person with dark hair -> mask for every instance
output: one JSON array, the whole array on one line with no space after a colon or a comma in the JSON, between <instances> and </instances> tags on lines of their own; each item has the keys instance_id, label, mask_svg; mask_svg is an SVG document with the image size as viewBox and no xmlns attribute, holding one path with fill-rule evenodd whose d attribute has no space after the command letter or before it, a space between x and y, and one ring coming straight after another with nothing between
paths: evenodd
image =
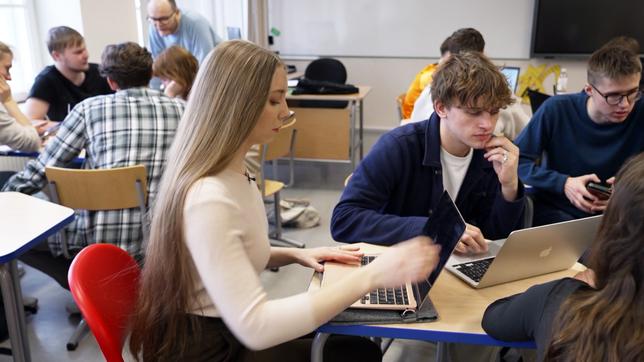
<instances>
[{"instance_id":1,"label":"person with dark hair","mask_svg":"<svg viewBox=\"0 0 644 362\"><path fill-rule=\"evenodd\" d=\"M451 53L448 48L451 36L448 37L441 43L440 50L441 57L437 63L433 63L428 65L424 68L415 76L406 93L401 106L402 110L403 119L407 119L411 118L415 103L422 91L431 83L433 75L439 64L447 58Z\"/></svg>"},{"instance_id":2,"label":"person with dark hair","mask_svg":"<svg viewBox=\"0 0 644 362\"><path fill-rule=\"evenodd\" d=\"M536 341L538 360L553 361L641 361L644 354L644 314L644 224L641 219L644 214L644 152L627 161L616 175L612 195L608 203L597 234L590 250L588 269L572 278L566 278L531 287L524 293L498 300L488 307L483 317L482 326L487 333L497 339L509 341Z\"/></svg>"},{"instance_id":3,"label":"person with dark hair","mask_svg":"<svg viewBox=\"0 0 644 362\"><path fill-rule=\"evenodd\" d=\"M171 97L178 97L187 100L198 70L199 65L197 60L192 54L182 47L174 45L165 50L154 60L153 67L153 75L161 79L164 93Z\"/></svg>"},{"instance_id":4,"label":"person with dark hair","mask_svg":"<svg viewBox=\"0 0 644 362\"><path fill-rule=\"evenodd\" d=\"M519 173L521 180L533 187L534 211L534 226L586 217L605 211L607 201L591 193L586 187L589 182L610 184L614 175L627 158L644 150L644 102L641 98L642 91L639 87L642 66L637 54L622 40L613 41L594 52L588 62L587 83L582 92L551 97L540 107L516 141L521 151Z\"/></svg>"},{"instance_id":5,"label":"person with dark hair","mask_svg":"<svg viewBox=\"0 0 644 362\"><path fill-rule=\"evenodd\" d=\"M103 52L101 70L115 94L103 95L87 99L78 104L63 121L58 132L48 143L37 159L30 161L24 170L11 177L2 191L15 191L30 194L40 191L46 184L45 166L64 167L85 149L84 167L88 169L101 169L130 166L142 164L146 167L148 187L148 204L153 203L157 193L159 180L166 161L166 156L185 106L184 100L167 97L159 91L147 88L152 72L152 58L148 51L135 43L130 42L107 46ZM116 244L138 258L142 252L142 223L143 217L137 207L133 209L93 212L81 211L67 230L68 249L73 256L86 245L99 242ZM62 286L68 289L67 270L72 260L64 258L58 239L51 238L48 248L34 249L23 255L22 260L50 275Z\"/></svg>"},{"instance_id":6,"label":"person with dark hair","mask_svg":"<svg viewBox=\"0 0 644 362\"><path fill-rule=\"evenodd\" d=\"M500 110L499 117L495 127L494 134L503 135L513 141L516 137L529 121L529 117L523 110L519 102L519 98L512 94L513 101L515 102ZM485 43L481 33L474 29L470 28L464 28L456 31L450 36L446 55L440 59L446 58L451 54L455 54L472 51L483 52ZM429 118L434 111L433 101L431 95L431 83L428 83L418 96L415 102L410 116L408 122L419 122Z\"/></svg>"},{"instance_id":7,"label":"person with dark hair","mask_svg":"<svg viewBox=\"0 0 644 362\"><path fill-rule=\"evenodd\" d=\"M52 121L58 122L62 121L73 107L84 99L98 95L109 94L113 92L108 85L105 79L99 73L97 64L87 62L89 57L83 36L75 30L65 26L50 28L48 33L47 46L54 64L44 68L37 76L27 98L25 113L29 118L38 120L48 118Z\"/></svg>"},{"instance_id":8,"label":"person with dark hair","mask_svg":"<svg viewBox=\"0 0 644 362\"><path fill-rule=\"evenodd\" d=\"M151 52L155 60L163 50L173 45L179 45L187 50L196 57L199 63L203 62L206 56L217 44L221 42L221 38L215 33L206 19L201 14L180 10L174 0L152 0L148 2L147 8L149 25L149 41Z\"/></svg>"},{"instance_id":9,"label":"person with dark hair","mask_svg":"<svg viewBox=\"0 0 644 362\"><path fill-rule=\"evenodd\" d=\"M402 106L403 119L407 119L412 118L412 113L415 107L415 104L421 93L425 89L431 84L433 75L439 64L452 54L457 54L461 52L472 51L483 52L485 44L484 40L480 32L472 28L462 28L457 30L448 37L441 43L440 50L441 57L437 63L433 63L425 67L417 74L407 90Z\"/></svg>"},{"instance_id":10,"label":"person with dark hair","mask_svg":"<svg viewBox=\"0 0 644 362\"><path fill-rule=\"evenodd\" d=\"M511 94L504 76L485 56L477 52L451 55L437 70L431 88L436 110L428 120L401 126L383 135L357 167L332 214L331 231L335 240L348 243L361 242L390 245L422 233L425 224L433 212L443 191L447 190L468 224L465 232L456 248L459 252L484 252L488 248L483 236L493 239L505 237L512 231L522 227L524 206L523 187L517 176L518 149L505 137L492 135L500 109L511 103Z\"/></svg>"}]
</instances>

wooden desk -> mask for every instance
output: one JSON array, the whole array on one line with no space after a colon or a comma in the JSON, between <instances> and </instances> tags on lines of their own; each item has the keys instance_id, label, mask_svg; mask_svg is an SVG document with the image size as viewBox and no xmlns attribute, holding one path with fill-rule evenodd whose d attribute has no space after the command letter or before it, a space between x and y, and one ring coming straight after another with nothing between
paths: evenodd
<instances>
[{"instance_id":1,"label":"wooden desk","mask_svg":"<svg viewBox=\"0 0 644 362\"><path fill-rule=\"evenodd\" d=\"M55 204L30 196L15 192L0 192L0 281L14 360L19 361L30 361L30 355L19 279L16 266L16 259L21 255L49 236L54 234L74 219L74 213L72 209Z\"/></svg>"},{"instance_id":2,"label":"wooden desk","mask_svg":"<svg viewBox=\"0 0 644 362\"><path fill-rule=\"evenodd\" d=\"M356 164L356 150L361 161L363 155L363 115L364 111L363 101L372 88L368 86L358 86L359 92L354 94L338 95L297 95L287 94L287 101L307 100L312 101L347 101L349 104L347 108L315 108L291 107L295 112L298 121L296 125L297 133L297 139L295 147L295 155L296 159L314 160L336 162L349 161L354 169Z\"/></svg>"},{"instance_id":3,"label":"wooden desk","mask_svg":"<svg viewBox=\"0 0 644 362\"><path fill-rule=\"evenodd\" d=\"M396 338L412 339L441 342L454 342L500 346L509 346L521 348L534 348L534 344L530 342L512 343L496 340L485 333L481 326L483 314L488 305L498 299L511 295L523 292L533 285L547 282L553 280L572 276L585 268L582 264L577 264L571 269L480 289L474 289L446 270L441 273L429 295L440 317L437 321L426 323L339 326L327 324L320 327L314 341L312 351L312 362L322 361L322 351L324 343L330 334L338 334ZM376 251L383 247L360 243L361 250L368 252ZM316 274L312 281L310 288L319 288L319 278ZM442 350L439 342L438 355Z\"/></svg>"}]
</instances>

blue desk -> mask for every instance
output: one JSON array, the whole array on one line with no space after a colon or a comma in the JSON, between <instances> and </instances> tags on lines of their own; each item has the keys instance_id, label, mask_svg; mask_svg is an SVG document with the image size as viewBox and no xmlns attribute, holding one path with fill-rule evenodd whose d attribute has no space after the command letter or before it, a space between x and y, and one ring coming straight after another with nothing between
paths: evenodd
<instances>
[{"instance_id":1,"label":"blue desk","mask_svg":"<svg viewBox=\"0 0 644 362\"><path fill-rule=\"evenodd\" d=\"M16 259L24 253L71 222L74 218L74 213L72 209L55 204L30 196L15 192L0 192L0 281L14 360L19 361L31 361L30 355L19 279L16 266Z\"/></svg>"},{"instance_id":2,"label":"blue desk","mask_svg":"<svg viewBox=\"0 0 644 362\"><path fill-rule=\"evenodd\" d=\"M363 336L411 339L438 342L437 355L436 361L440 361L445 354L444 343L454 342L495 346L504 346L520 348L536 348L533 342L510 343L497 340L489 336L482 330L481 323L483 314L488 305L497 299L522 292L534 285L561 278L572 276L584 268L580 263L571 269L481 289L474 289L447 271L441 273L430 293L430 297L439 315L439 319L433 322L425 323L339 326L326 324L318 328L313 344L311 362L321 362L323 346L330 334L358 335ZM376 252L381 247L360 243L361 250L367 252ZM312 281L310 289L319 288L319 279L316 274Z\"/></svg>"}]
</instances>

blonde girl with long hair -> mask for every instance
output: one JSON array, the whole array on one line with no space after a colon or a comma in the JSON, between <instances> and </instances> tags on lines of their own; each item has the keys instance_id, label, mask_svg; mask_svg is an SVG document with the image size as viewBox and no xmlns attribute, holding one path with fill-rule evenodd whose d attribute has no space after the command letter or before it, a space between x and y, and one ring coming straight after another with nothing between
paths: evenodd
<instances>
[{"instance_id":1,"label":"blonde girl with long hair","mask_svg":"<svg viewBox=\"0 0 644 362\"><path fill-rule=\"evenodd\" d=\"M326 259L356 264L362 255L356 247L300 249L271 247L268 238L268 227L261 195L244 167L244 156L252 145L271 142L288 114L286 100L287 84L284 66L276 55L249 42L231 41L221 44L211 52L200 69L172 147L152 215L151 230L141 281L140 296L133 320L130 347L135 356L146 361L166 361L309 360L311 339L296 339L311 332L374 288L395 286L424 278L437 265L438 249L427 237L419 237L391 248L369 265L360 269L337 285L270 301L259 280L259 273L266 268L295 263L321 271ZM380 360L380 352L370 341L359 337L345 337L334 349L332 339L324 354L331 358L354 360Z\"/></svg>"}]
</instances>

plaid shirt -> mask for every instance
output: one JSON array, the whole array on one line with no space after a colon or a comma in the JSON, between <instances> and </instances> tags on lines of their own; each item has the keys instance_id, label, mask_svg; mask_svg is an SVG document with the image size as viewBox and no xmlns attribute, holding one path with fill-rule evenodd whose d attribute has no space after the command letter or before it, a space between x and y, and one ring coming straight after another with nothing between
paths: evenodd
<instances>
[{"instance_id":1,"label":"plaid shirt","mask_svg":"<svg viewBox=\"0 0 644 362\"><path fill-rule=\"evenodd\" d=\"M148 204L152 205L166 160L166 156L174 137L176 129L184 110L185 103L181 100L170 98L158 91L145 88L131 88L109 95L99 96L87 99L75 106L62 123L55 137L49 141L45 149L38 158L30 161L23 171L13 176L4 187L3 191L15 191L31 194L39 191L46 186L45 166L64 167L85 149L86 153L84 165L85 169L105 169L142 164L146 166L148 187ZM68 250L80 249L91 243L101 242L112 243L135 255L142 254L141 215L137 207L132 209L94 212L79 211L75 221L67 229ZM63 254L57 238L50 238L49 243L52 254L56 256Z\"/></svg>"}]
</instances>

